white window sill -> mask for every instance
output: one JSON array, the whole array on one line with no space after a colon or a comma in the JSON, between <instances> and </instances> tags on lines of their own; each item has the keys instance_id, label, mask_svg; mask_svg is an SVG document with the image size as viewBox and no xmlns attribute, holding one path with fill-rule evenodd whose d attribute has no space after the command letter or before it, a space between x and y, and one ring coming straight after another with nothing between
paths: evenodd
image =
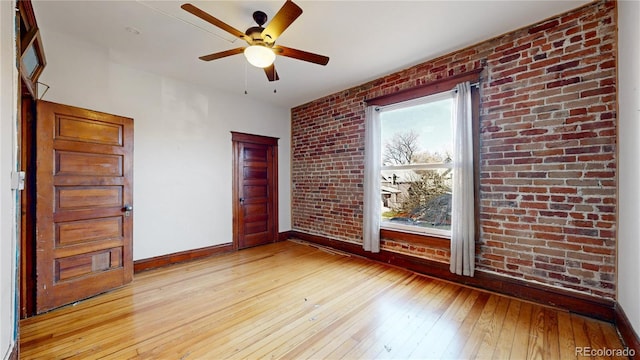
<instances>
[{"instance_id":1,"label":"white window sill","mask_svg":"<svg viewBox=\"0 0 640 360\"><path fill-rule=\"evenodd\" d=\"M423 235L437 237L451 240L451 231L447 230L434 229L430 228L426 228L408 225L398 224L393 224L382 222L380 226L381 229L396 231L404 232L419 235Z\"/></svg>"}]
</instances>

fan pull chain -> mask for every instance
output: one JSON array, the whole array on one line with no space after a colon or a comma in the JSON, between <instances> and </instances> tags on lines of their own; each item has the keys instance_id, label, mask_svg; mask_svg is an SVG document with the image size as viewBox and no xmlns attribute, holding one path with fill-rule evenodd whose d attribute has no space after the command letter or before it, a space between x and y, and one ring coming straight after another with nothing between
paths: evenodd
<instances>
[{"instance_id":1,"label":"fan pull chain","mask_svg":"<svg viewBox=\"0 0 640 360\"><path fill-rule=\"evenodd\" d=\"M246 61L244 62L245 66L245 87L244 94L246 95L248 94L247 87L248 89L248 84L247 67L247 63Z\"/></svg>"}]
</instances>

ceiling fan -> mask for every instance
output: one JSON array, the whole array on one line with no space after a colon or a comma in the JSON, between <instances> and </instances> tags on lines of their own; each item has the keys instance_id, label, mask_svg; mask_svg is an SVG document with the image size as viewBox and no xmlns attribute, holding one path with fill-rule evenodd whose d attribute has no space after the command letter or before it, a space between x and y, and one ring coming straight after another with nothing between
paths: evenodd
<instances>
[{"instance_id":1,"label":"ceiling fan","mask_svg":"<svg viewBox=\"0 0 640 360\"><path fill-rule=\"evenodd\" d=\"M254 11L253 18L258 25L249 28L244 33L218 19L204 11L189 3L184 4L180 7L188 12L237 37L245 40L249 46L237 48L198 57L204 61L209 61L237 54L244 53L249 63L254 66L263 68L269 81L280 80L274 65L275 55L280 55L325 66L330 61L328 57L275 44L276 39L303 13L301 8L291 1L287 0L266 27L262 27L267 21L267 15L261 11Z\"/></svg>"}]
</instances>

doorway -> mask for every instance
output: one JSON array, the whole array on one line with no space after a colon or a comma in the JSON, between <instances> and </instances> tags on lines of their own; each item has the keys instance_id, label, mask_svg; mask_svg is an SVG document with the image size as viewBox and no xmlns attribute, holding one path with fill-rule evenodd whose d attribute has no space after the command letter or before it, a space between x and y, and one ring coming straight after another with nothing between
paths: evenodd
<instances>
[{"instance_id":1,"label":"doorway","mask_svg":"<svg viewBox=\"0 0 640 360\"><path fill-rule=\"evenodd\" d=\"M233 156L233 242L235 250L276 242L278 238L278 179L277 138L232 132Z\"/></svg>"}]
</instances>

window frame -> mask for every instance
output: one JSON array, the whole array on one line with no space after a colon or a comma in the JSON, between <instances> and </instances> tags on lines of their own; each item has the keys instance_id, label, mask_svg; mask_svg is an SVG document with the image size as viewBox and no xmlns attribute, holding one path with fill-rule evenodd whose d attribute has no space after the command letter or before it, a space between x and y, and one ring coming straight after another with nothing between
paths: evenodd
<instances>
[{"instance_id":1,"label":"window frame","mask_svg":"<svg viewBox=\"0 0 640 360\"><path fill-rule=\"evenodd\" d=\"M447 230L434 228L424 227L399 223L392 223L381 219L380 228L384 229L430 236L440 237L449 239L451 236L451 230ZM405 109L451 99L451 90L449 90L394 104L380 109L380 119L382 122L382 113L386 111L392 111ZM441 163L417 163L394 165L381 165L381 173L390 170L428 170L453 169L453 163L439 162Z\"/></svg>"},{"instance_id":2,"label":"window frame","mask_svg":"<svg viewBox=\"0 0 640 360\"><path fill-rule=\"evenodd\" d=\"M17 1L19 13L20 27L20 39L19 72L26 89L33 98L37 100L37 82L46 65L46 60L42 43L34 12L30 2L21 1ZM34 67L30 69L28 66L30 59L35 61Z\"/></svg>"},{"instance_id":3,"label":"window frame","mask_svg":"<svg viewBox=\"0 0 640 360\"><path fill-rule=\"evenodd\" d=\"M367 105L384 106L392 105L444 92L451 91L459 83L468 81L474 84L479 83L480 78L483 68L475 70L443 79L437 80L424 85L403 90L393 93L365 100ZM479 86L472 86L471 96L472 104L472 116L473 128L477 130L473 133L474 163L474 199L475 237L476 243L479 238L479 188L480 178L479 174L480 144L479 140L480 126L479 118L480 106ZM380 237L386 239L406 241L412 243L425 243L435 245L442 248L444 244L449 244L450 236L437 235L433 232L427 233L388 227L381 224Z\"/></svg>"}]
</instances>

